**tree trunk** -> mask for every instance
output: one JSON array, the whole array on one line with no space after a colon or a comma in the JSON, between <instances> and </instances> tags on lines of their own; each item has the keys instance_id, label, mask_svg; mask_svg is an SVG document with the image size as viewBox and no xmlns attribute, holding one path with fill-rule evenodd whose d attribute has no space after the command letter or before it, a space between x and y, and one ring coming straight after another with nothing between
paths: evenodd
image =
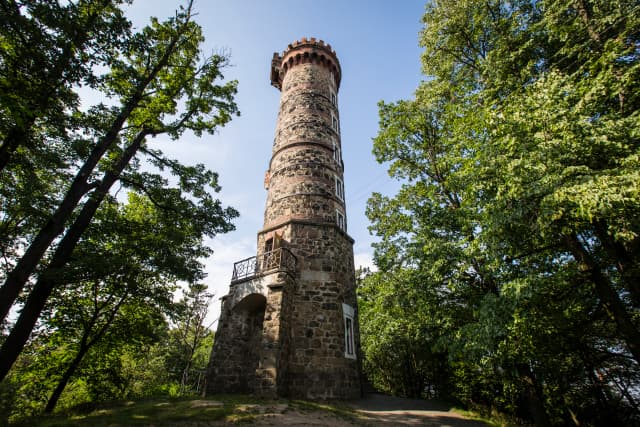
<instances>
[{"instance_id":1,"label":"tree trunk","mask_svg":"<svg viewBox=\"0 0 640 427\"><path fill-rule=\"evenodd\" d=\"M617 292L613 287L609 280L602 274L600 267L583 246L575 234L564 237L564 241L573 256L579 264L581 269L589 274L590 278L594 284L599 297L615 323L619 337L627 344L627 347L636 361L640 364L640 333L632 322L631 317L627 311Z\"/></svg>"},{"instance_id":2,"label":"tree trunk","mask_svg":"<svg viewBox=\"0 0 640 427\"><path fill-rule=\"evenodd\" d=\"M4 379L26 344L43 308L57 283L56 278L58 273L68 262L77 243L92 219L100 204L113 184L138 150L148 132L142 130L125 151L113 170L105 173L100 185L85 204L74 222L69 228L57 248L47 269L40 274L39 278L29 296L14 327L0 349L0 382Z\"/></svg>"},{"instance_id":3,"label":"tree trunk","mask_svg":"<svg viewBox=\"0 0 640 427\"><path fill-rule=\"evenodd\" d=\"M89 349L88 345L81 345L80 349L64 373L50 397L45 408L44 412L48 414L53 411L62 393L63 392L72 376L75 372Z\"/></svg>"},{"instance_id":4,"label":"tree trunk","mask_svg":"<svg viewBox=\"0 0 640 427\"><path fill-rule=\"evenodd\" d=\"M79 201L89 188L87 181L94 168L107 150L116 142L119 133L127 119L143 98L145 89L167 65L171 56L177 50L179 41L187 27L186 23L179 28L174 37L168 44L159 60L137 84L135 91L127 101L109 130L92 151L89 157L78 173L63 201L52 217L43 228L14 268L7 276L4 284L0 289L0 323L4 320L28 279L35 270L42 257L53 241L64 229L64 225L70 218Z\"/></svg>"},{"instance_id":5,"label":"tree trunk","mask_svg":"<svg viewBox=\"0 0 640 427\"><path fill-rule=\"evenodd\" d=\"M92 339L88 339L92 329L95 325L97 319L100 315L100 309L96 309L93 314L91 322L84 328L83 335L81 339L79 351L67 368L48 401L44 411L46 413L50 413L54 410L61 395L89 349L99 341L110 326L122 305L127 298L128 292L125 292L111 311L107 320L104 325L100 328Z\"/></svg>"},{"instance_id":6,"label":"tree trunk","mask_svg":"<svg viewBox=\"0 0 640 427\"><path fill-rule=\"evenodd\" d=\"M592 16L593 14L591 9L587 3L583 0L575 0L574 4L582 21L586 28L590 39L594 42L599 52L602 47L602 41L600 35L594 26Z\"/></svg>"},{"instance_id":7,"label":"tree trunk","mask_svg":"<svg viewBox=\"0 0 640 427\"><path fill-rule=\"evenodd\" d=\"M187 360L185 365L183 371L181 379L181 393L185 393L187 389L189 381L189 372L191 365L191 358L190 356Z\"/></svg>"},{"instance_id":8,"label":"tree trunk","mask_svg":"<svg viewBox=\"0 0 640 427\"><path fill-rule=\"evenodd\" d=\"M95 146L90 155L75 177L63 200L52 216L42 228L13 269L7 276L3 285L0 289L0 323L5 319L15 301L24 287L25 283L36 268L41 259L56 237L64 231L65 224L71 217L83 196L91 189L88 179L101 158L111 145L115 143L119 132L130 112L123 110L118 117L105 137Z\"/></svg>"},{"instance_id":9,"label":"tree trunk","mask_svg":"<svg viewBox=\"0 0 640 427\"><path fill-rule=\"evenodd\" d=\"M539 384L529 366L525 364L517 364L516 369L524 384L524 398L526 402L528 410L533 420L536 427L550 427L551 425L544 406L544 396Z\"/></svg>"},{"instance_id":10,"label":"tree trunk","mask_svg":"<svg viewBox=\"0 0 640 427\"><path fill-rule=\"evenodd\" d=\"M636 256L625 248L624 245L614 239L607 230L607 225L602 221L598 221L594 223L594 230L596 236L609 256L614 260L616 268L621 275L623 283L630 294L631 298L636 306L640 307L640 263Z\"/></svg>"}]
</instances>

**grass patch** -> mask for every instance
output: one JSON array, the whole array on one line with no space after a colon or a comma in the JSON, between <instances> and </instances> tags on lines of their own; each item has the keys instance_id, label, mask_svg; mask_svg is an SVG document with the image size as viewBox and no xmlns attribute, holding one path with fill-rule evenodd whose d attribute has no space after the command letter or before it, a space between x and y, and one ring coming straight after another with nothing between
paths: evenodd
<instances>
[{"instance_id":1,"label":"grass patch","mask_svg":"<svg viewBox=\"0 0 640 427\"><path fill-rule=\"evenodd\" d=\"M223 421L244 423L255 418L252 414L236 413L236 406L257 401L246 396L213 396L205 399L197 398L162 398L143 400L135 402L116 402L101 404L91 409L82 408L77 412L72 410L64 414L25 419L12 425L19 427L79 427L154 426L173 426L182 424L190 425L200 422Z\"/></svg>"},{"instance_id":2,"label":"grass patch","mask_svg":"<svg viewBox=\"0 0 640 427\"><path fill-rule=\"evenodd\" d=\"M241 424L242 423L252 423L256 420L256 416L252 414L232 414L226 417L226 421L233 423Z\"/></svg>"},{"instance_id":3,"label":"grass patch","mask_svg":"<svg viewBox=\"0 0 640 427\"><path fill-rule=\"evenodd\" d=\"M486 414L484 411L480 412L472 410L464 409L453 407L451 411L459 414L471 420L482 422L493 427L516 427L529 426L521 420L511 417L505 415L494 411L490 413L487 410Z\"/></svg>"},{"instance_id":4,"label":"grass patch","mask_svg":"<svg viewBox=\"0 0 640 427\"><path fill-rule=\"evenodd\" d=\"M195 427L219 423L221 425L235 424L240 425L249 425L264 417L276 416L291 410L302 412L323 412L355 423L362 417L350 407L338 402L329 402L323 403L298 400L265 400L245 395L216 395L205 398L192 397L188 398L156 398L137 401L129 401L102 403L80 406L63 413L24 419L9 425L17 427L98 427L149 426L159 427L172 426Z\"/></svg>"},{"instance_id":5,"label":"grass patch","mask_svg":"<svg viewBox=\"0 0 640 427\"><path fill-rule=\"evenodd\" d=\"M465 409L454 407L449 410L461 415L468 419L483 422L493 427L505 427L506 425L497 421L497 420L483 416L476 412Z\"/></svg>"}]
</instances>

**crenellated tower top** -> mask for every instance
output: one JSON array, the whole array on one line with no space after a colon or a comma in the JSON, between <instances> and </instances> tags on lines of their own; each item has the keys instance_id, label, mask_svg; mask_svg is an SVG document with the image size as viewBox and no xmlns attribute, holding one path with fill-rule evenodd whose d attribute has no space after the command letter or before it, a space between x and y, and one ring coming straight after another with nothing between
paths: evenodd
<instances>
[{"instance_id":1,"label":"crenellated tower top","mask_svg":"<svg viewBox=\"0 0 640 427\"><path fill-rule=\"evenodd\" d=\"M281 85L285 75L290 68L298 64L313 63L327 67L333 74L335 81L335 86L337 90L340 86L341 74L341 68L335 52L329 43L313 38L303 38L288 45L287 49L280 54L276 52L273 55L271 70L271 84L276 88L281 89Z\"/></svg>"}]
</instances>

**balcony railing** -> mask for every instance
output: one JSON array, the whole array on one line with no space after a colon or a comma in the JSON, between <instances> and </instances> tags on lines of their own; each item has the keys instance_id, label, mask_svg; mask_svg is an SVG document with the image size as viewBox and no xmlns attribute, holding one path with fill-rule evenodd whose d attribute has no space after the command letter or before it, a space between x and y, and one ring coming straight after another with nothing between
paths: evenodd
<instances>
[{"instance_id":1,"label":"balcony railing","mask_svg":"<svg viewBox=\"0 0 640 427\"><path fill-rule=\"evenodd\" d=\"M255 276L277 269L282 269L291 273L295 273L296 263L296 258L287 248L279 248L272 251L266 252L257 257L255 256L239 261L234 264L233 274L231 280L233 282L249 279Z\"/></svg>"}]
</instances>

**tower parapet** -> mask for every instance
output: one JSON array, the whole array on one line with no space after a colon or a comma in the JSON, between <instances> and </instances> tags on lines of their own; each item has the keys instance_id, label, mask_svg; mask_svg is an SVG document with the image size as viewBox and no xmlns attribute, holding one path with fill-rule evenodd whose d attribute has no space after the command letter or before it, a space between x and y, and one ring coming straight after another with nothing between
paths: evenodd
<instances>
[{"instance_id":1,"label":"tower parapet","mask_svg":"<svg viewBox=\"0 0 640 427\"><path fill-rule=\"evenodd\" d=\"M313 38L302 38L288 45L287 49L280 54L276 51L273 55L271 70L271 84L275 87L281 90L282 82L286 73L292 66L304 63L312 63L320 65L327 68L332 74L334 79L336 90L339 89L341 78L341 68L336 54L329 43Z\"/></svg>"}]
</instances>

